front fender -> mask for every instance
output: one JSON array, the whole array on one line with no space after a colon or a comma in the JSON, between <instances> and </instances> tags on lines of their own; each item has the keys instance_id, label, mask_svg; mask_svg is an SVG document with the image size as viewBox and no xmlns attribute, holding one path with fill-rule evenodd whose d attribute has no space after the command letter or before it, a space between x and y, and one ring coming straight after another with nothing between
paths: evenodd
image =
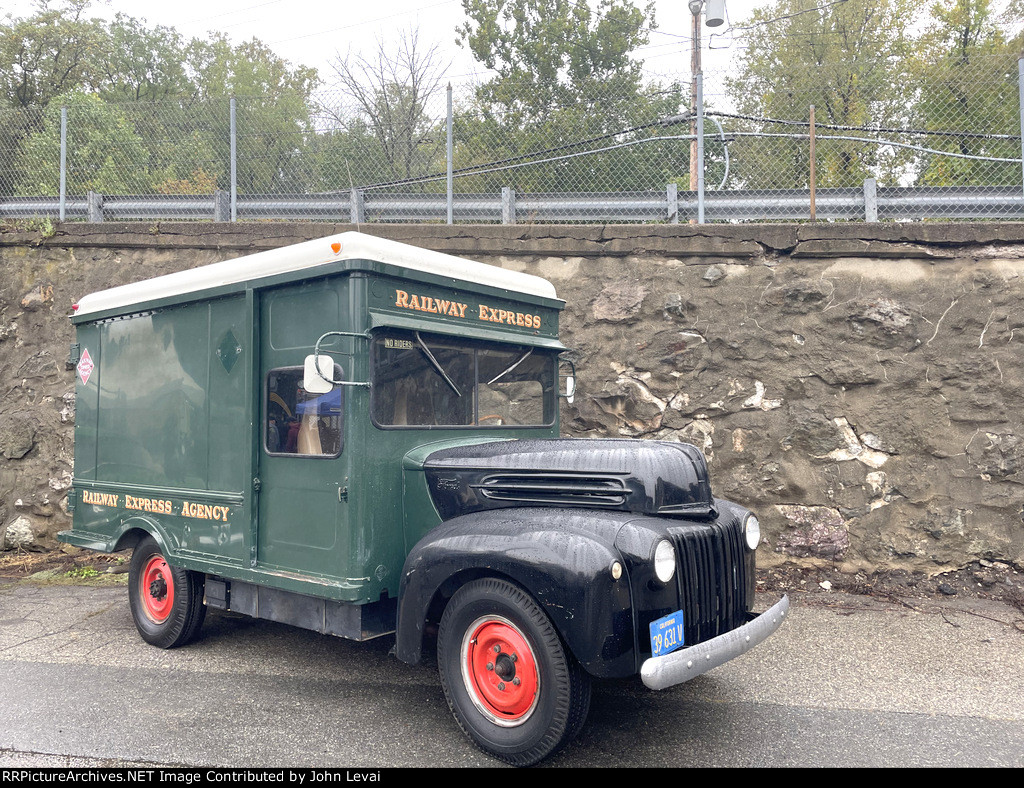
<instances>
[{"instance_id":1,"label":"front fender","mask_svg":"<svg viewBox=\"0 0 1024 788\"><path fill-rule=\"evenodd\" d=\"M598 677L630 676L636 672L636 649L628 574L615 581L610 568L615 561L625 564L614 546L616 533L634 516L628 513L525 508L485 511L453 518L433 529L413 549L406 560L401 581L396 640L396 656L403 661L414 665L421 660L427 627L438 622L445 603L464 582L483 576L502 576L520 585L546 612L570 651L587 671Z\"/></svg>"}]
</instances>

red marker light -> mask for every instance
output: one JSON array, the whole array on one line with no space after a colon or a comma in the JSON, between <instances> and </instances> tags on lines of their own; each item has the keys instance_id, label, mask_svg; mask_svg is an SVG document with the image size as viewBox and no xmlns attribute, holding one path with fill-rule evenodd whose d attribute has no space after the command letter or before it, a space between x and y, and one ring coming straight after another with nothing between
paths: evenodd
<instances>
[{"instance_id":1,"label":"red marker light","mask_svg":"<svg viewBox=\"0 0 1024 788\"><path fill-rule=\"evenodd\" d=\"M72 305L72 309L73 311L77 311L79 309L79 305L77 303Z\"/></svg>"}]
</instances>

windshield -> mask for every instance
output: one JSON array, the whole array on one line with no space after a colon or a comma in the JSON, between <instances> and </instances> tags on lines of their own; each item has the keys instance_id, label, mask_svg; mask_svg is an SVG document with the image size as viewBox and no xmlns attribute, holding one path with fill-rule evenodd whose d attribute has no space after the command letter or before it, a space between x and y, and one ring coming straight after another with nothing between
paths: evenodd
<instances>
[{"instance_id":1,"label":"windshield","mask_svg":"<svg viewBox=\"0 0 1024 788\"><path fill-rule=\"evenodd\" d=\"M549 426L554 422L556 367L552 351L411 331L388 331L373 338L371 402L373 421L380 426L463 427Z\"/></svg>"}]
</instances>

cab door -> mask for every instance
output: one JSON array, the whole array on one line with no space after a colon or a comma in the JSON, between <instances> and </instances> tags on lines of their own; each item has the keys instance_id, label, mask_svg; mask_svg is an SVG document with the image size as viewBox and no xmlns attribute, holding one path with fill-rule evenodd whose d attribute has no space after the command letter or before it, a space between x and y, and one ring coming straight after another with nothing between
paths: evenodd
<instances>
[{"instance_id":1,"label":"cab door","mask_svg":"<svg viewBox=\"0 0 1024 788\"><path fill-rule=\"evenodd\" d=\"M257 567L329 579L344 577L349 531L346 500L351 452L345 444L345 392L341 386L324 395L310 395L302 389L303 363L319 336L343 326L343 278L279 287L259 294L260 361L258 387L260 398L258 481ZM338 356L339 377L347 359Z\"/></svg>"}]
</instances>

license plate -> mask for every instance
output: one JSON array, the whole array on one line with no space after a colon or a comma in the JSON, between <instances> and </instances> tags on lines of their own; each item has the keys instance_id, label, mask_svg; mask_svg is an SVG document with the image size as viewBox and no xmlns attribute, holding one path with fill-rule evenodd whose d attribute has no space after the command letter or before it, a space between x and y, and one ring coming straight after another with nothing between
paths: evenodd
<instances>
[{"instance_id":1,"label":"license plate","mask_svg":"<svg viewBox=\"0 0 1024 788\"><path fill-rule=\"evenodd\" d=\"M676 650L684 645L684 620L683 611L676 612L658 619L650 623L650 635L652 656L660 656Z\"/></svg>"}]
</instances>

